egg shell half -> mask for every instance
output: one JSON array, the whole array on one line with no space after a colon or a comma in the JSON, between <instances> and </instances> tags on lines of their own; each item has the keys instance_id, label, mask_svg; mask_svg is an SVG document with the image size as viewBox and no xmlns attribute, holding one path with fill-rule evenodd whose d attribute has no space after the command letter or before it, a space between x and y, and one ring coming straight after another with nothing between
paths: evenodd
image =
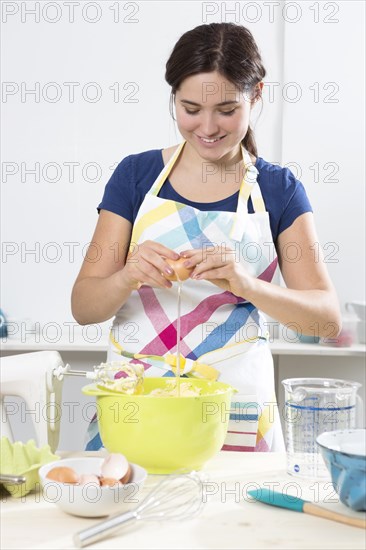
<instances>
[{"instance_id":1,"label":"egg shell half","mask_svg":"<svg viewBox=\"0 0 366 550\"><path fill-rule=\"evenodd\" d=\"M132 477L132 469L129 463L128 468L128 469L124 477L120 480L122 484L128 484Z\"/></svg>"},{"instance_id":2,"label":"egg shell half","mask_svg":"<svg viewBox=\"0 0 366 550\"><path fill-rule=\"evenodd\" d=\"M100 486L100 482L99 477L93 474L82 474L79 479L79 484L81 485L85 485L91 483L98 484L96 485Z\"/></svg>"},{"instance_id":3,"label":"egg shell half","mask_svg":"<svg viewBox=\"0 0 366 550\"><path fill-rule=\"evenodd\" d=\"M165 278L171 281L184 281L188 279L194 269L194 267L187 268L182 265L186 260L186 258L180 258L177 260L172 260L167 258L165 260L174 271L173 275L165 274L164 275Z\"/></svg>"},{"instance_id":4,"label":"egg shell half","mask_svg":"<svg viewBox=\"0 0 366 550\"><path fill-rule=\"evenodd\" d=\"M105 486L114 487L112 486L118 485L122 485L122 484L119 480L112 478L103 478L103 477L100 479L100 483L102 487Z\"/></svg>"},{"instance_id":5,"label":"egg shell half","mask_svg":"<svg viewBox=\"0 0 366 550\"><path fill-rule=\"evenodd\" d=\"M126 474L128 470L129 464L125 456L121 454L117 453L112 453L105 458L101 468L101 476L104 478L108 478L118 480L122 479Z\"/></svg>"}]
</instances>

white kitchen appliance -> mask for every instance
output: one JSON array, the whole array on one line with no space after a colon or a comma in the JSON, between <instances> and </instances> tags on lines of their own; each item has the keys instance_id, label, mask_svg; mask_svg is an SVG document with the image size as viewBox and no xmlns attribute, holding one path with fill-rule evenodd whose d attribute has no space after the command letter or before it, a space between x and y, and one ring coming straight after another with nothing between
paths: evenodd
<instances>
[{"instance_id":1,"label":"white kitchen appliance","mask_svg":"<svg viewBox=\"0 0 366 550\"><path fill-rule=\"evenodd\" d=\"M59 440L61 416L62 377L54 374L65 369L61 355L56 351L41 351L4 357L0 358L0 377L1 381L0 392L1 408L0 406L1 435L6 436L13 442L13 436L9 420L10 416L21 415L20 420L24 422L24 416L30 417L34 426L37 438L37 442L40 447L49 443L52 453L56 450ZM20 410L19 404L8 399L4 401L4 396L18 396L25 400L24 408Z\"/></svg>"},{"instance_id":2,"label":"white kitchen appliance","mask_svg":"<svg viewBox=\"0 0 366 550\"><path fill-rule=\"evenodd\" d=\"M124 380L125 384L136 385L139 381L136 371L136 366L131 364L124 360L110 363L111 364L102 363L89 371L72 370L69 364L65 365L58 351L39 351L0 358L0 428L1 436L6 436L10 441L14 441L11 425L9 419L13 416L17 416L17 421L24 422L30 417L35 430L38 446L49 445L52 452L56 451L59 441L62 412L62 388L64 376L72 376L83 377L90 380L98 380L104 384L114 379L114 375L123 369L128 376ZM21 397L24 401L20 406L18 401L11 401L10 396Z\"/></svg>"}]
</instances>

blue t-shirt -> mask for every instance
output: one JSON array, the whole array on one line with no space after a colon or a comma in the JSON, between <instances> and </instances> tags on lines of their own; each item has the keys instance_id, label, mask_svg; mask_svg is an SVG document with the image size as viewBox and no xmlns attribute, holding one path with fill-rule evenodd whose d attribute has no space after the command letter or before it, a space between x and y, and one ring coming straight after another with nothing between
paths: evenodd
<instances>
[{"instance_id":1,"label":"blue t-shirt","mask_svg":"<svg viewBox=\"0 0 366 550\"><path fill-rule=\"evenodd\" d=\"M98 212L102 209L110 211L123 217L133 224L143 199L164 167L164 163L161 148L127 156L119 164L106 185L102 201L97 208ZM312 212L312 208L302 184L289 169L272 164L258 156L255 165L258 171L258 181L266 208L269 213L273 241L276 242L278 235L292 224L297 217L306 212ZM215 210L235 212L237 208L238 192L224 199L214 202L195 202L187 200L175 191L167 178L159 193L159 197L190 205L202 211ZM253 214L253 205L249 198L248 211Z\"/></svg>"}]
</instances>

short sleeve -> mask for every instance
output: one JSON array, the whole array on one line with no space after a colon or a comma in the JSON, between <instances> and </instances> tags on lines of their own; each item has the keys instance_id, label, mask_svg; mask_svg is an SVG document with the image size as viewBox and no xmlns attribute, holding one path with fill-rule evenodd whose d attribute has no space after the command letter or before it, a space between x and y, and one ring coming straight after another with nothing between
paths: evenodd
<instances>
[{"instance_id":1,"label":"short sleeve","mask_svg":"<svg viewBox=\"0 0 366 550\"><path fill-rule=\"evenodd\" d=\"M101 209L110 211L123 217L132 223L133 223L134 190L132 185L131 170L131 157L128 156L119 163L105 187L104 194L101 203L97 206L98 215Z\"/></svg>"},{"instance_id":2,"label":"short sleeve","mask_svg":"<svg viewBox=\"0 0 366 550\"><path fill-rule=\"evenodd\" d=\"M283 200L283 209L279 220L278 229L278 235L293 224L296 218L307 212L313 212L311 205L303 185L300 181L296 179L293 173L287 168L283 168L282 181L284 202Z\"/></svg>"}]
</instances>

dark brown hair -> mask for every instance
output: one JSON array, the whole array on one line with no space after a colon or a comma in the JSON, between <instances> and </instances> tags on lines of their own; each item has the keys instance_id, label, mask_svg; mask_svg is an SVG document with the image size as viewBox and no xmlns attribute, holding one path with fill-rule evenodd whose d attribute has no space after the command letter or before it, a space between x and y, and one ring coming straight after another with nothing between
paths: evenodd
<instances>
[{"instance_id":1,"label":"dark brown hair","mask_svg":"<svg viewBox=\"0 0 366 550\"><path fill-rule=\"evenodd\" d=\"M259 89L254 87L262 81L266 74L257 45L250 31L245 27L231 23L212 23L199 26L183 34L175 45L166 65L165 79L171 87L171 107L176 92L185 78L199 73L216 71L233 84L242 92L249 92L252 100L261 95ZM242 142L245 148L254 156L258 156L253 130L248 126L248 130Z\"/></svg>"}]
</instances>

